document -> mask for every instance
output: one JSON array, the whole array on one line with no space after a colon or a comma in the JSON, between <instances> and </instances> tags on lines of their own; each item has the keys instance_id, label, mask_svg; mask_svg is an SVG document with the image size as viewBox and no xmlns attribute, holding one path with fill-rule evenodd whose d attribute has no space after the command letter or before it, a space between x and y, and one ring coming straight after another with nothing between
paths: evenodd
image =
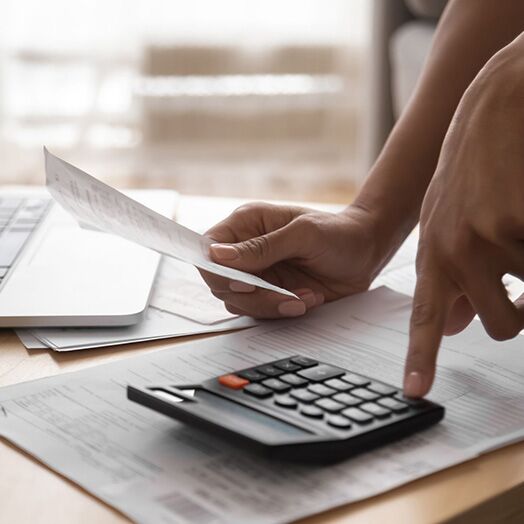
<instances>
[{"instance_id":1,"label":"document","mask_svg":"<svg viewBox=\"0 0 524 524\"><path fill-rule=\"evenodd\" d=\"M172 258L164 257L159 273L157 277L150 302L150 305L156 308L202 324L214 324L239 317L228 312L221 300L215 298L195 268Z\"/></svg>"},{"instance_id":2,"label":"document","mask_svg":"<svg viewBox=\"0 0 524 524\"><path fill-rule=\"evenodd\" d=\"M98 327L76 328L34 328L29 333L44 346L60 352L89 349L170 338L209 333L216 333L246 328L256 325L257 321L249 317L238 317L211 324L205 324L164 311L149 306L145 314L145 318L139 324L125 327ZM22 343L28 342L35 349L39 347L30 339L23 339Z\"/></svg>"},{"instance_id":3,"label":"document","mask_svg":"<svg viewBox=\"0 0 524 524\"><path fill-rule=\"evenodd\" d=\"M283 294L295 297L293 293L269 283L258 277L241 271L223 266L211 261L208 253L212 240L189 229L159 214L50 153L45 148L46 185L53 198L82 224L98 230L117 235L126 239L215 274L234 280L240 281Z\"/></svg>"},{"instance_id":4,"label":"document","mask_svg":"<svg viewBox=\"0 0 524 524\"><path fill-rule=\"evenodd\" d=\"M378 289L322 306L304 318L262 323L253 329L194 342L100 366L0 389L0 434L47 465L140 523L204 524L237 523L265 524L286 522L344 504L366 498L469 459L494 448L524 438L524 363L521 340L497 343L489 339L479 323L473 323L463 334L443 340L435 386L429 398L446 405L446 416L439 425L379 449L332 466L297 465L263 459L254 454L234 447L206 432L194 430L126 399L126 384L198 382L223 373L299 353L354 370L397 385L401 383L411 299L382 287Z\"/></svg>"}]
</instances>

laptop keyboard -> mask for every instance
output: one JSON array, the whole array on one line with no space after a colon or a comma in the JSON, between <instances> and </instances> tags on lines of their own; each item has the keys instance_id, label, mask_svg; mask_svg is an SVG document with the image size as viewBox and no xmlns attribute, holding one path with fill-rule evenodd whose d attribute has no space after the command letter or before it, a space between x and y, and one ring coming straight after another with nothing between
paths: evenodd
<instances>
[{"instance_id":1,"label":"laptop keyboard","mask_svg":"<svg viewBox=\"0 0 524 524\"><path fill-rule=\"evenodd\" d=\"M47 198L34 198L0 197L0 283L4 280L26 243L46 214L51 204L51 199Z\"/></svg>"}]
</instances>

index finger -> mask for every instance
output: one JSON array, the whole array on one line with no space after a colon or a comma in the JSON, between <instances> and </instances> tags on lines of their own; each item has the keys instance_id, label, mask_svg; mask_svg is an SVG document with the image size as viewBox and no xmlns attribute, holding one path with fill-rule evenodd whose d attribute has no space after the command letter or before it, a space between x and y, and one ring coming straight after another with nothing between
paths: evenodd
<instances>
[{"instance_id":1,"label":"index finger","mask_svg":"<svg viewBox=\"0 0 524 524\"><path fill-rule=\"evenodd\" d=\"M455 298L456 293L452 284L442 272L436 268L428 268L419 275L414 295L410 325L409 343L404 375L404 394L408 397L423 397L430 389L434 379L437 355L444 332L447 317Z\"/></svg>"}]
</instances>

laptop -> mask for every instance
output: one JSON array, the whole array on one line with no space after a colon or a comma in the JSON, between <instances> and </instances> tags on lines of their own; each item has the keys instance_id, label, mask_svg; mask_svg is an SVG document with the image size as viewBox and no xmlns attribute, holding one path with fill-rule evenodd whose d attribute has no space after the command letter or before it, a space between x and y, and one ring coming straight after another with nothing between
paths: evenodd
<instances>
[{"instance_id":1,"label":"laptop","mask_svg":"<svg viewBox=\"0 0 524 524\"><path fill-rule=\"evenodd\" d=\"M49 196L45 189L0 189L0 327L63 326L122 326L135 324L141 320L145 312L161 257L158 253L115 236L83 228ZM174 191L155 190L127 191L129 196L160 213L171 218L174 214L178 198Z\"/></svg>"}]
</instances>

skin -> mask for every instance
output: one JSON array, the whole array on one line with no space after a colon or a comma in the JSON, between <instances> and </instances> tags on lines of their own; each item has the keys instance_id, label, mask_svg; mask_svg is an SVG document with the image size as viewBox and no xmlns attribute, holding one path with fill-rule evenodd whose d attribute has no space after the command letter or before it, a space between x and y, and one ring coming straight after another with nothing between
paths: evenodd
<instances>
[{"instance_id":1,"label":"skin","mask_svg":"<svg viewBox=\"0 0 524 524\"><path fill-rule=\"evenodd\" d=\"M435 174L429 186L422 208L420 223L420 240L417 258L417 281L410 327L410 341L405 373L405 390L412 396L422 396L428 392L434 379L436 359L442 336L456 333L464 329L477 313L489 335L496 340L513 339L524 327L524 302L511 303L501 279L507 273L524 279L524 214L522 204L524 200L524 33L489 61L466 91L449 128Z\"/></svg>"},{"instance_id":2,"label":"skin","mask_svg":"<svg viewBox=\"0 0 524 524\"><path fill-rule=\"evenodd\" d=\"M498 114L497 131L505 129L506 117L514 120L513 109L498 112L492 107L501 95L510 107L510 97L523 93L512 89L500 91L500 82L507 84L518 52L523 55L518 36L524 28L524 3L511 0L456 0L449 3L439 25L425 68L408 106L399 120L354 202L339 214L323 213L302 208L255 203L241 208L207 232L217 242L210 247L210 256L216 262L260 275L269 281L293 291L299 296L297 300L202 272L214 295L223 300L229 311L261 318L297 317L322 303L365 290L395 252L421 217L421 240L417 262L418 278L405 379L405 393L411 396L424 395L429 389L433 378L436 355L442 334L457 332L467 324L481 303L492 303L491 294L495 286L479 286L473 301L470 288L449 271L448 263L462 252L450 248L473 228L479 227L474 218L489 228L487 216L498 219L496 202L504 202L505 196L516 197L511 189L498 200L493 199L493 188L502 185L491 175L498 166L487 164L487 146L492 147L492 154L502 154L501 162L517 162L507 168L513 173L519 170L517 154L508 156L504 136L494 130L481 137L477 126L492 127L494 113ZM494 245L480 242L468 246L470 260L474 251L480 273L490 271L490 278L509 266L506 262L493 268L492 260L501 253ZM486 154L477 160L480 169L473 175L465 167L480 143ZM500 335L492 330L495 320L483 313L482 319L490 334ZM492 177L483 194L480 179ZM464 99L451 126L451 121L464 94ZM505 303L498 287L498 305ZM437 220L445 220L450 229L442 227ZM474 116L479 126L467 125ZM441 294L439 279L446 277ZM491 212L474 213L480 207ZM434 260L447 261L436 267ZM516 177L506 176L508 185ZM460 219L469 210L468 220ZM510 223L506 213L504 223Z\"/></svg>"}]
</instances>

